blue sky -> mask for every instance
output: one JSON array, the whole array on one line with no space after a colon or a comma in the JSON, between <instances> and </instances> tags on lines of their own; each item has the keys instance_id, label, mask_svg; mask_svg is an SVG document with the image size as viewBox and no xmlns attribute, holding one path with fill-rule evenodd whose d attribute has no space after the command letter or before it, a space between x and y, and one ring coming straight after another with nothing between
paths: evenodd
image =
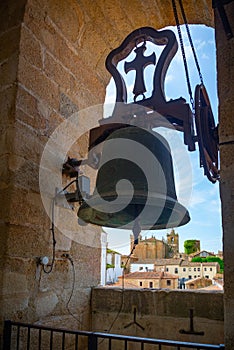
<instances>
[{"instance_id":1,"label":"blue sky","mask_svg":"<svg viewBox=\"0 0 234 350\"><path fill-rule=\"evenodd\" d=\"M174 229L179 233L180 239L180 252L184 251L183 245L185 240L190 239L198 239L201 243L201 248L212 252L216 252L222 249L222 237L221 214L219 191L219 183L211 184L203 174L203 169L199 167L199 154L198 149L194 152L188 152L185 145L184 149L188 157L192 170L192 191L190 196L183 202L183 193L177 195L180 201L185 204L190 213L191 221L186 225ZM217 124L218 106L216 68L216 53L214 33L213 29L205 26L191 25L190 28L191 34L206 88L209 95L214 116ZM190 100L188 93L181 52L179 48L177 53L170 65L166 76L165 87L165 91L167 99L174 99L183 96L188 103ZM126 230L108 229L104 228L108 235L109 247L118 251L123 254L129 254L129 237L131 232ZM199 77L184 26L181 27L183 36L191 83L193 94L196 85L200 83ZM107 88L106 103L114 103L115 97L115 87L112 80ZM159 239L165 236L171 230L161 230L157 231L143 231L141 235L149 237L153 235ZM152 73L153 66L148 66L145 70L145 75L147 82L147 86L150 88L149 78ZM134 82L134 72L130 71L127 77L130 87ZM151 48L144 53L147 57L152 51ZM174 27L168 27L173 30L177 36L177 29ZM177 191L179 190L179 186L176 180ZM130 62L134 56L127 58Z\"/></svg>"}]
</instances>

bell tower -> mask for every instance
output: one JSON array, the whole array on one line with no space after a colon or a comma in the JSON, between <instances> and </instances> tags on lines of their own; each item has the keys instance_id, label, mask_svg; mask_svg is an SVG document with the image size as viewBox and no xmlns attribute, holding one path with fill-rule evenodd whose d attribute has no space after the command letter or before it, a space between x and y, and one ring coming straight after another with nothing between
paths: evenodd
<instances>
[{"instance_id":1,"label":"bell tower","mask_svg":"<svg viewBox=\"0 0 234 350\"><path fill-rule=\"evenodd\" d=\"M170 233L167 234L167 242L169 250L169 257L172 257L178 253L179 253L179 236L177 232L176 234L174 229L172 229Z\"/></svg>"}]
</instances>

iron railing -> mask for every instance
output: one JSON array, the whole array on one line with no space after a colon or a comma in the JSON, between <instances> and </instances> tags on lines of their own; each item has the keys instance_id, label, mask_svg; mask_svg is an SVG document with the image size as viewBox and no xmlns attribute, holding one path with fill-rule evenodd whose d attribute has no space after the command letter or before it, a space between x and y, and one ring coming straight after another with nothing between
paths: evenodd
<instances>
[{"instance_id":1,"label":"iron railing","mask_svg":"<svg viewBox=\"0 0 234 350\"><path fill-rule=\"evenodd\" d=\"M138 337L120 335L86 331L74 331L65 329L48 327L11 321L8 320L4 322L3 346L3 350L54 350L61 350L72 349L76 350L80 349L85 350L103 350L101 349L112 350L114 349L123 350L133 349L146 350L150 344L150 349L161 350L167 350L171 349L176 350L193 349L200 350L204 350L208 349L212 350L219 349L225 349L224 344L217 345L194 343L158 339Z\"/></svg>"}]
</instances>

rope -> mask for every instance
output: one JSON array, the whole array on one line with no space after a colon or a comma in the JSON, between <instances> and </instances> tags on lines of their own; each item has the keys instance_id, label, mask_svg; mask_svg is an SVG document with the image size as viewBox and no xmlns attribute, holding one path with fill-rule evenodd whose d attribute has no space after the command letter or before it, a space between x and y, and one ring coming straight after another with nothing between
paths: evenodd
<instances>
[{"instance_id":1,"label":"rope","mask_svg":"<svg viewBox=\"0 0 234 350\"><path fill-rule=\"evenodd\" d=\"M203 79L199 64L195 50L192 40L191 35L188 24L185 12L183 7L182 0L179 0L179 3L182 15L185 25L189 41L193 54L196 66L200 79L201 84L203 85Z\"/></svg>"},{"instance_id":2,"label":"rope","mask_svg":"<svg viewBox=\"0 0 234 350\"><path fill-rule=\"evenodd\" d=\"M188 90L190 98L190 102L194 112L194 102L193 97L190 80L189 75L188 67L186 57L185 52L182 35L181 33L180 24L177 11L176 4L175 0L172 0L172 5L175 19L178 33L180 45L183 61L185 70L187 86L188 86Z\"/></svg>"}]
</instances>

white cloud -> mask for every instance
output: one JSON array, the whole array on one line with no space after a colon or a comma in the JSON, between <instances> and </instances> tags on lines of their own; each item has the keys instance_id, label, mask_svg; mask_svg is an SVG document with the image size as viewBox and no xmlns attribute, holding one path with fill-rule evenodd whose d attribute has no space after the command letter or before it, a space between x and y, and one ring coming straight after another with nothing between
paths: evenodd
<instances>
[{"instance_id":1,"label":"white cloud","mask_svg":"<svg viewBox=\"0 0 234 350\"><path fill-rule=\"evenodd\" d=\"M209 56L207 54L203 53L201 57L203 59L204 59L208 60L209 58Z\"/></svg>"},{"instance_id":2,"label":"white cloud","mask_svg":"<svg viewBox=\"0 0 234 350\"><path fill-rule=\"evenodd\" d=\"M195 208L198 204L199 205L203 203L206 203L207 199L207 194L206 192L201 190L202 191L193 191L192 193L191 200L189 204L190 209L191 208Z\"/></svg>"},{"instance_id":3,"label":"white cloud","mask_svg":"<svg viewBox=\"0 0 234 350\"><path fill-rule=\"evenodd\" d=\"M200 50L204 48L207 44L208 43L204 40L198 40L198 39L194 41L194 44L196 48L196 50Z\"/></svg>"},{"instance_id":4,"label":"white cloud","mask_svg":"<svg viewBox=\"0 0 234 350\"><path fill-rule=\"evenodd\" d=\"M167 74L165 78L165 83L167 83L174 80L174 76L171 74Z\"/></svg>"},{"instance_id":5,"label":"white cloud","mask_svg":"<svg viewBox=\"0 0 234 350\"><path fill-rule=\"evenodd\" d=\"M211 45L215 45L215 41L213 40L208 40L207 43Z\"/></svg>"}]
</instances>

